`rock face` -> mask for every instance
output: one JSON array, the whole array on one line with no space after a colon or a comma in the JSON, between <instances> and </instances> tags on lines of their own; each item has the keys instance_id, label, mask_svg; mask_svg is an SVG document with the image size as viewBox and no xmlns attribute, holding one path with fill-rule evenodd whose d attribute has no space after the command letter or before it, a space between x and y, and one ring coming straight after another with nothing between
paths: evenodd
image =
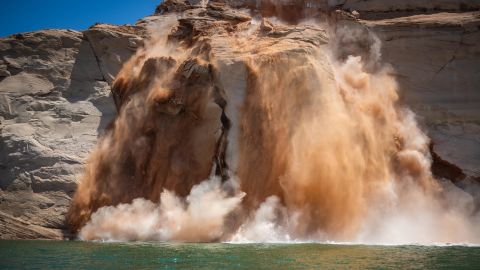
<instances>
[{"instance_id":1,"label":"rock face","mask_svg":"<svg viewBox=\"0 0 480 270\"><path fill-rule=\"evenodd\" d=\"M373 21L362 21L368 26L372 28L382 40L383 49L382 54L383 59L394 67L396 76L401 86L401 91L404 102L420 116L420 120L427 126L429 135L432 139L434 151L443 159L457 166L468 176L475 178L480 178L480 93L478 89L480 85L480 49L478 45L480 41L480 12L466 12L464 13L440 13L424 15L418 15Z\"/></svg>"},{"instance_id":2,"label":"rock face","mask_svg":"<svg viewBox=\"0 0 480 270\"><path fill-rule=\"evenodd\" d=\"M384 18L388 17L390 18L414 15L414 14L418 14L446 12L462 12L478 10L480 9L480 1L476 0L438 0L434 1L424 0L406 0L402 1L388 0L334 0L329 2L344 9L352 11L356 10L361 14L363 18L375 19L376 18Z\"/></svg>"},{"instance_id":3,"label":"rock face","mask_svg":"<svg viewBox=\"0 0 480 270\"><path fill-rule=\"evenodd\" d=\"M82 172L82 165L101 132L116 114L116 109L112 101L109 83L140 43L142 32L115 26L97 25L83 33L69 30L47 30L31 33L19 34L0 40L0 149L0 238L63 238L64 218L72 194L75 190L77 178Z\"/></svg>"},{"instance_id":4,"label":"rock face","mask_svg":"<svg viewBox=\"0 0 480 270\"><path fill-rule=\"evenodd\" d=\"M67 30L47 30L16 35L0 39L0 238L37 238L60 239L68 236L64 222L66 213L86 158L97 142L98 137L116 115L116 108L110 91L112 83L124 62L142 45L148 22L169 16L176 12L186 12L172 37L187 43L190 38L199 38L199 33L220 37L230 35L237 24L252 20L248 14L229 8L224 1L210 1L206 14L200 8L202 1L167 0L157 8L157 15L145 19L134 26L96 25L83 32ZM437 171L440 176L457 181L471 181L480 178L480 50L480 23L479 2L475 0L418 1L348 1L302 1L302 5L287 3L279 6L272 1L262 1L265 15L277 15L290 21L311 13L318 17L323 15L309 12L313 9L324 11L338 8L359 12L359 21L348 15L349 19L366 26L377 34L382 41L383 60L392 64L400 84L403 101L416 112L432 139L433 156L441 168ZM313 45L317 46L327 43L325 31L302 26L276 26L262 19L262 32L257 41L284 54L299 53ZM226 97L234 103L241 88L247 84L245 65L232 56L231 48L225 47L224 43L212 39L210 45L222 73L217 74L225 90ZM261 8L256 1L239 1L225 1L231 6L255 10Z\"/></svg>"}]
</instances>

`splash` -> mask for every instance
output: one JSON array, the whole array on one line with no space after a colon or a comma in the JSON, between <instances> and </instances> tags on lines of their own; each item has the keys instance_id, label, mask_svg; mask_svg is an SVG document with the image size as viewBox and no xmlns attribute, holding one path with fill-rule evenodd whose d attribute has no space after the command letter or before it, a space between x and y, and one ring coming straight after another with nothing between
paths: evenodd
<instances>
[{"instance_id":1,"label":"splash","mask_svg":"<svg viewBox=\"0 0 480 270\"><path fill-rule=\"evenodd\" d=\"M123 68L113 86L119 115L90 158L74 199L68 216L71 227L85 240L145 240L201 242L220 241L245 242L332 241L387 244L416 243L480 243L480 231L475 225L478 220L471 196L455 187L438 181L432 176L428 137L418 127L413 113L398 103L398 87L390 68L380 62L379 41L374 35L343 26L312 26L330 31L330 45L287 38L278 40L269 36L299 31L263 20L261 24L236 21L234 35L228 24L202 22L200 35L195 22L166 16L149 41ZM207 35L219 35L210 40Z\"/></svg>"},{"instance_id":2,"label":"splash","mask_svg":"<svg viewBox=\"0 0 480 270\"><path fill-rule=\"evenodd\" d=\"M140 240L206 242L220 239L224 232L224 222L226 215L233 211L239 204L244 194L238 194L234 196L229 196L222 190L220 180L215 177L193 187L189 195L184 199L169 191L162 192L160 196L161 204L155 204L148 200L141 198L134 199L131 204L121 204L117 206L103 207L93 214L89 223L80 230L79 237L84 240L105 239L114 239L119 241Z\"/></svg>"}]
</instances>

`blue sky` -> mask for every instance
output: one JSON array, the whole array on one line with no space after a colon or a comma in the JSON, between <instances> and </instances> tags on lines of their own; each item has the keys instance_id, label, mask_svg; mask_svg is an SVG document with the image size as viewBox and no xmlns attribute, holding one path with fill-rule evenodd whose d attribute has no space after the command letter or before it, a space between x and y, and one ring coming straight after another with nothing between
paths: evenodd
<instances>
[{"instance_id":1,"label":"blue sky","mask_svg":"<svg viewBox=\"0 0 480 270\"><path fill-rule=\"evenodd\" d=\"M134 24L136 20L153 13L156 7L162 0L0 0L0 37L6 36L20 32L27 32L42 29L48 29L53 28L83 30L97 22L117 24Z\"/></svg>"}]
</instances>

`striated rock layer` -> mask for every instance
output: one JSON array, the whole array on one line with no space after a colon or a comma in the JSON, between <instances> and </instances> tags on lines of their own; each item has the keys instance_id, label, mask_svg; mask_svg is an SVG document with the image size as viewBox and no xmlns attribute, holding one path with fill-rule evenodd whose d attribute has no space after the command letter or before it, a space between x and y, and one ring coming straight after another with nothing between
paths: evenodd
<instances>
[{"instance_id":1,"label":"striated rock layer","mask_svg":"<svg viewBox=\"0 0 480 270\"><path fill-rule=\"evenodd\" d=\"M439 13L427 15L421 15L374 21L363 21L377 33L383 41L383 49L382 53L384 60L392 64L395 69L395 74L401 84L403 101L418 113L427 127L434 144L433 148L435 152L447 161L459 167L465 174L476 178L480 177L479 165L480 161L479 127L480 113L480 95L477 88L480 84L478 63L480 59L480 50L477 45L480 38L480 12L467 12L463 13Z\"/></svg>"},{"instance_id":2,"label":"striated rock layer","mask_svg":"<svg viewBox=\"0 0 480 270\"><path fill-rule=\"evenodd\" d=\"M110 126L111 137L99 145L113 152L96 150L89 161L109 170L87 169L84 177L94 181L90 183L84 180L70 213L70 224L75 232L88 221L92 213L102 206L129 203L138 196L158 202L164 188L176 191L179 196L187 196L192 188L213 174L226 181L235 172L242 178L259 179L264 187L243 185L242 189L249 195L243 202L256 207L270 195L282 195L282 187L269 179L277 179L288 162L282 145L291 137L269 139L286 129L281 126L260 127L273 116L254 104L263 99L292 110L290 100L299 98L287 94L281 98L262 91L258 81L267 81L274 75L279 78L269 86L288 94L288 89L316 77L291 68L310 62L313 54L327 74L318 84L333 84L332 66L325 55L318 55L317 48L339 47L338 56L353 54L361 55L376 42L365 32L374 31L382 41L382 59L393 66L392 74L399 80L401 102L412 108L432 139L433 174L451 181L477 197L480 159L479 117L480 113L478 48L480 18L477 1L440 1L435 7L428 1L337 1L304 1L300 4L284 1L237 1L211 1L205 10L202 1L167 0L157 8L156 15L144 19L134 26L96 25L82 33L68 30L49 30L15 35L0 40L0 238L40 238L59 239L69 235L64 221L70 201L83 174L85 159L119 109L121 120ZM143 45L147 26L174 29L166 33L173 48L158 47L157 54L141 49L135 58L127 61ZM293 24L307 17L338 25L336 29L305 24L292 25L260 19L259 15L276 16ZM338 226L346 226L355 215L345 211L345 217L338 222L320 224L327 230L335 231ZM227 140L237 140L243 136L255 139L244 144L227 146ZM274 158L278 167L270 171L243 169L269 166ZM235 122L239 113L247 114L248 126ZM249 159L233 160L231 152L239 152ZM152 44L163 36L152 28ZM310 198L290 198L294 206ZM359 30L341 35L343 26ZM360 13L330 12L336 9L355 10ZM266 103L271 113L283 111ZM294 123L300 116L284 115ZM326 197L322 205L333 203L333 199ZM257 76L258 69L268 73ZM158 87L166 91L149 91ZM254 54L251 61L245 56ZM242 101L247 94L246 106ZM228 6L250 10L232 9ZM298 105L306 100L296 100Z\"/></svg>"},{"instance_id":3,"label":"striated rock layer","mask_svg":"<svg viewBox=\"0 0 480 270\"><path fill-rule=\"evenodd\" d=\"M96 143L99 135L116 115L116 110L112 101L109 83L123 64L141 43L141 34L120 27L99 25L91 28L83 33L69 30L48 30L14 35L0 40L0 119L1 123L0 148L0 238L52 238L61 239L66 230L64 219L79 176L83 173L84 160Z\"/></svg>"}]
</instances>

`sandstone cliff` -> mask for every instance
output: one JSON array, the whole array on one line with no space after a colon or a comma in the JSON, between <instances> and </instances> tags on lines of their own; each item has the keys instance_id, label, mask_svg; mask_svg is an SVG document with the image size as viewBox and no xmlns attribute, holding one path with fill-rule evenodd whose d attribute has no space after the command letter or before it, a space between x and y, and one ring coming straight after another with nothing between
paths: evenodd
<instances>
[{"instance_id":1,"label":"sandstone cliff","mask_svg":"<svg viewBox=\"0 0 480 270\"><path fill-rule=\"evenodd\" d=\"M384 60L393 65L398 79L401 84L404 102L417 112L423 122L428 126L428 130L434 144L433 149L441 158L457 166L467 175L478 179L480 175L480 139L479 135L480 127L480 94L478 90L480 83L479 71L480 51L478 44L480 37L480 12L448 13L443 12L433 14L412 16L373 21L362 21L377 32L383 42L383 54Z\"/></svg>"},{"instance_id":2,"label":"sandstone cliff","mask_svg":"<svg viewBox=\"0 0 480 270\"><path fill-rule=\"evenodd\" d=\"M40 238L59 239L68 236L64 221L66 212L87 156L108 124L116 115L115 103L111 93L111 85L121 67L142 44L147 34L146 27L150 21L178 20L179 26L171 36L186 44L201 36L212 37L207 43L211 52L218 61L220 73L216 75L224 88L227 102L234 103L239 90L246 87L247 70L240 58L241 52L233 51L221 39L236 32L241 23L252 21L262 25L262 30L256 38L257 46L269 47L269 54L300 57L315 46L330 46L326 28L301 25L285 25L257 19L259 7L255 1L227 1L231 6L250 9L252 13L230 8L219 1L212 1L205 9L200 5L202 1L169 0L159 6L154 16L148 17L133 26L96 25L83 32L67 30L49 30L13 35L0 41L0 238ZM480 79L480 48L480 17L478 1L440 1L435 6L429 1L373 1L311 1L318 4L318 14L312 11L312 4L288 4L296 8L294 15L283 6L267 0L261 13L265 15L282 17L287 20L297 20L308 14L316 18L333 20L326 10L342 9L358 11L359 15L337 12L333 19L346 24L366 25L382 39L383 60L391 64L401 85L402 101L417 113L433 141L434 172L439 176L454 181L460 186L480 179ZM219 121L206 128L218 129L226 124ZM211 112L217 116L223 114L221 106ZM187 66L185 72L191 74L191 64ZM183 12L182 16L176 17L175 12ZM478 195L478 189L468 191Z\"/></svg>"},{"instance_id":3,"label":"sandstone cliff","mask_svg":"<svg viewBox=\"0 0 480 270\"><path fill-rule=\"evenodd\" d=\"M0 40L0 116L1 125L0 148L0 232L1 238L63 238L64 216L69 205L70 197L75 190L77 178L82 172L82 164L103 130L116 115L116 110L111 97L109 84L120 68L141 43L143 31L141 27L124 27L97 25L83 32L67 30L48 30L14 35Z\"/></svg>"}]
</instances>

